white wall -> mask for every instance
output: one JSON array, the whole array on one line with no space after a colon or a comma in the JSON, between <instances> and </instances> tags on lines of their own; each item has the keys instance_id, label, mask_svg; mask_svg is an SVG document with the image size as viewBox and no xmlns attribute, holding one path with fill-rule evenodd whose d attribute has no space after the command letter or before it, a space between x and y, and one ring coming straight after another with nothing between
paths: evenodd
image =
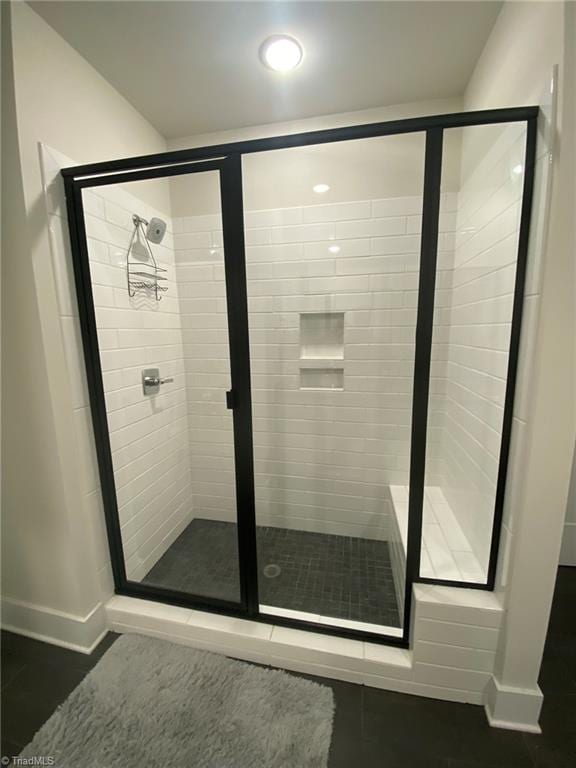
<instances>
[{"instance_id":1,"label":"white wall","mask_svg":"<svg viewBox=\"0 0 576 768\"><path fill-rule=\"evenodd\" d=\"M165 150L165 140L69 46L24 3L3 4L3 114L3 120L10 130L11 145L5 145L10 164L3 167L10 192L10 219L16 225L3 233L3 423L3 579L3 620L6 625L82 646L90 646L104 626L97 610L100 599L111 591L109 566L101 563L106 556L100 507L87 501L83 479L94 474L92 439L88 421L80 425L74 414L74 395L68 371L51 252L38 142L45 142L80 162ZM160 209L168 204L165 189L157 192ZM12 93L13 103L4 100Z\"/></svg>"},{"instance_id":2,"label":"white wall","mask_svg":"<svg viewBox=\"0 0 576 768\"><path fill-rule=\"evenodd\" d=\"M573 114L573 69L567 64L574 33L574 11L571 3L507 3L503 8L465 94L465 106L470 109L540 103L547 107L540 121L540 135L545 138L543 167L548 167L546 153L549 140L546 129L550 100L550 79L553 66L559 63L558 96L558 141L553 159L550 219L549 228L544 223L546 189L538 188L530 252L531 265L526 294L519 377L519 390L516 398L497 587L503 594L507 610L498 650L495 675L485 699L490 721L515 727L536 728L542 700L537 681L556 575L574 441L574 376L573 351L566 343L566 328L573 328L573 190L574 119Z\"/></svg>"}]
</instances>

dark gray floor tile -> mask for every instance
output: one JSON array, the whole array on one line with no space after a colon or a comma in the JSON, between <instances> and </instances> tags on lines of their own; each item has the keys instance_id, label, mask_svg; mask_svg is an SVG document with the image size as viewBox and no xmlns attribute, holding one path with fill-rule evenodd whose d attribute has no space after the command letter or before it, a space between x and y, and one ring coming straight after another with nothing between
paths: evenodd
<instances>
[{"instance_id":1,"label":"dark gray floor tile","mask_svg":"<svg viewBox=\"0 0 576 768\"><path fill-rule=\"evenodd\" d=\"M2 737L1 741L0 754L1 757L5 757L12 758L18 756L22 749L25 745L21 745L11 741Z\"/></svg>"},{"instance_id":2,"label":"dark gray floor tile","mask_svg":"<svg viewBox=\"0 0 576 768\"><path fill-rule=\"evenodd\" d=\"M35 733L89 672L119 635L108 633L92 654L87 655L48 644L19 635L2 631L2 658L9 656L19 660L22 666L17 675L2 688L2 738L12 750L20 751L32 738Z\"/></svg>"},{"instance_id":3,"label":"dark gray floor tile","mask_svg":"<svg viewBox=\"0 0 576 768\"><path fill-rule=\"evenodd\" d=\"M51 664L40 661L31 661L2 692L3 703L2 714L2 734L10 741L24 745L30 741L35 733L83 679L87 671L60 665Z\"/></svg>"},{"instance_id":4,"label":"dark gray floor tile","mask_svg":"<svg viewBox=\"0 0 576 768\"><path fill-rule=\"evenodd\" d=\"M6 687L17 675L25 666L25 662L15 654L13 652L2 649L1 660L1 682L2 688Z\"/></svg>"},{"instance_id":5,"label":"dark gray floor tile","mask_svg":"<svg viewBox=\"0 0 576 768\"><path fill-rule=\"evenodd\" d=\"M458 737L455 747L450 756L453 760L468 761L475 761L481 765L485 765L491 768L533 768L533 760L523 738L523 734L519 732L493 728L488 723L483 708L476 706L469 705L457 707L453 714L453 722L457 731Z\"/></svg>"},{"instance_id":6,"label":"dark gray floor tile","mask_svg":"<svg viewBox=\"0 0 576 768\"><path fill-rule=\"evenodd\" d=\"M576 764L576 696L570 695L553 694L544 698L544 702L540 722L542 729L542 734L524 734L523 738L537 768L574 768Z\"/></svg>"},{"instance_id":7,"label":"dark gray floor tile","mask_svg":"<svg viewBox=\"0 0 576 768\"><path fill-rule=\"evenodd\" d=\"M449 759L446 764L446 768L500 768L501 763L496 764L492 763L479 762L473 759L455 760ZM506 768L516 768L516 763L506 764Z\"/></svg>"},{"instance_id":8,"label":"dark gray floor tile","mask_svg":"<svg viewBox=\"0 0 576 768\"><path fill-rule=\"evenodd\" d=\"M366 765L362 758L363 756L364 744L361 739L348 737L335 729L333 735L329 753L328 768L350 768L354 766Z\"/></svg>"},{"instance_id":9,"label":"dark gray floor tile","mask_svg":"<svg viewBox=\"0 0 576 768\"><path fill-rule=\"evenodd\" d=\"M569 596L576 597L576 567L564 566L565 567L560 566L558 570L555 588L555 595L561 596ZM556 602L564 602L560 600Z\"/></svg>"},{"instance_id":10,"label":"dark gray floor tile","mask_svg":"<svg viewBox=\"0 0 576 768\"><path fill-rule=\"evenodd\" d=\"M104 638L100 642L94 651L90 654L85 656L87 662L88 668L92 668L94 665L120 636L119 634L112 632L108 632Z\"/></svg>"},{"instance_id":11,"label":"dark gray floor tile","mask_svg":"<svg viewBox=\"0 0 576 768\"><path fill-rule=\"evenodd\" d=\"M335 733L333 739L329 755L328 768L448 768L448 763L444 759L415 752L410 746L404 747L344 738L339 733Z\"/></svg>"},{"instance_id":12,"label":"dark gray floor tile","mask_svg":"<svg viewBox=\"0 0 576 768\"><path fill-rule=\"evenodd\" d=\"M552 647L553 651L563 663L566 667L569 675L572 681L576 682L576 634L575 636L569 637L553 638Z\"/></svg>"},{"instance_id":13,"label":"dark gray floor tile","mask_svg":"<svg viewBox=\"0 0 576 768\"><path fill-rule=\"evenodd\" d=\"M362 766L368 766L372 768L448 768L448 763L446 759L438 756L424 753L414 748L413 743L407 743L400 745L394 743L387 745L382 743L364 742L362 754ZM353 767L357 764L353 762L348 764Z\"/></svg>"},{"instance_id":14,"label":"dark gray floor tile","mask_svg":"<svg viewBox=\"0 0 576 768\"><path fill-rule=\"evenodd\" d=\"M309 675L290 673L297 676L331 688L333 692L335 705L334 724L334 732L339 734L347 740L361 740L362 736L362 686L332 679Z\"/></svg>"},{"instance_id":15,"label":"dark gray floor tile","mask_svg":"<svg viewBox=\"0 0 576 768\"><path fill-rule=\"evenodd\" d=\"M453 756L458 742L458 735L454 720L454 715L458 705L365 687L363 699L363 739L387 746L390 751L408 750L414 761L422 757L433 758L445 758Z\"/></svg>"},{"instance_id":16,"label":"dark gray floor tile","mask_svg":"<svg viewBox=\"0 0 576 768\"><path fill-rule=\"evenodd\" d=\"M8 632L2 631L1 637L2 655L9 654L23 664L38 662L54 665L60 665L79 670L90 669L93 665L90 655L83 654L69 649L46 643L27 637Z\"/></svg>"},{"instance_id":17,"label":"dark gray floor tile","mask_svg":"<svg viewBox=\"0 0 576 768\"><path fill-rule=\"evenodd\" d=\"M576 612L574 609L574 598L563 601L557 601L553 604L551 613L549 626L548 630L549 636L563 636L572 638L576 637Z\"/></svg>"},{"instance_id":18,"label":"dark gray floor tile","mask_svg":"<svg viewBox=\"0 0 576 768\"><path fill-rule=\"evenodd\" d=\"M542 665L539 678L539 684L545 696L549 696L555 694L569 694L576 695L576 683L571 669L564 659L563 654L558 652L552 647L547 649L543 659Z\"/></svg>"},{"instance_id":19,"label":"dark gray floor tile","mask_svg":"<svg viewBox=\"0 0 576 768\"><path fill-rule=\"evenodd\" d=\"M399 627L399 617L387 542L262 526L257 527L260 601L264 604L339 618ZM235 601L239 601L239 579L236 526L228 522L194 519L146 576L144 582L190 593Z\"/></svg>"}]
</instances>

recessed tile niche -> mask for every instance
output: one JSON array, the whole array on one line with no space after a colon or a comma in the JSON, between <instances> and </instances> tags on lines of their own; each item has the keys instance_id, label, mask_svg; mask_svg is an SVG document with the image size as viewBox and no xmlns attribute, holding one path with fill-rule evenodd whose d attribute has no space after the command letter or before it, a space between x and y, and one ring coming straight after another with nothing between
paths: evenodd
<instances>
[{"instance_id":1,"label":"recessed tile niche","mask_svg":"<svg viewBox=\"0 0 576 768\"><path fill-rule=\"evenodd\" d=\"M335 313L308 313L300 315L300 359L344 359L344 312Z\"/></svg>"},{"instance_id":2,"label":"recessed tile niche","mask_svg":"<svg viewBox=\"0 0 576 768\"><path fill-rule=\"evenodd\" d=\"M344 385L344 371L343 367L336 365L334 361L342 361L344 357L344 312L334 313L306 313L300 315L300 358L302 362L300 369L300 388L307 389L343 390Z\"/></svg>"},{"instance_id":3,"label":"recessed tile niche","mask_svg":"<svg viewBox=\"0 0 576 768\"><path fill-rule=\"evenodd\" d=\"M344 390L344 372L342 368L302 368L300 371L300 389Z\"/></svg>"}]
</instances>

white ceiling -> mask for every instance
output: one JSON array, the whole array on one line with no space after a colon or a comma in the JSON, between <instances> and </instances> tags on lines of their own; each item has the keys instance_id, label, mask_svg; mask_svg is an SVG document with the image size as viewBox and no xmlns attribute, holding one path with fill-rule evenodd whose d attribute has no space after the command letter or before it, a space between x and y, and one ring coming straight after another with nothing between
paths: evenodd
<instances>
[{"instance_id":1,"label":"white ceiling","mask_svg":"<svg viewBox=\"0 0 576 768\"><path fill-rule=\"evenodd\" d=\"M229 2L115 1L54 2L44 1L29 4L161 132L168 138L408 102L461 96L501 7L501 2ZM258 60L258 47L268 35L284 32L297 37L305 48L305 59L298 69L286 76L265 69Z\"/></svg>"}]
</instances>

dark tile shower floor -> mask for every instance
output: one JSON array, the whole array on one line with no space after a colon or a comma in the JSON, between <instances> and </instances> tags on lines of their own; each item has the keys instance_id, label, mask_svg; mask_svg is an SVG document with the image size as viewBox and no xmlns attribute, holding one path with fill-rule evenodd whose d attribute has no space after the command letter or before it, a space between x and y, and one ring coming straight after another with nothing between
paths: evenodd
<instances>
[{"instance_id":1,"label":"dark tile shower floor","mask_svg":"<svg viewBox=\"0 0 576 768\"><path fill-rule=\"evenodd\" d=\"M260 603L270 606L307 612L330 617L398 627L400 623L387 542L271 527L258 526L257 533ZM239 579L236 524L195 518L144 578L144 583L231 601L239 601Z\"/></svg>"}]
</instances>

